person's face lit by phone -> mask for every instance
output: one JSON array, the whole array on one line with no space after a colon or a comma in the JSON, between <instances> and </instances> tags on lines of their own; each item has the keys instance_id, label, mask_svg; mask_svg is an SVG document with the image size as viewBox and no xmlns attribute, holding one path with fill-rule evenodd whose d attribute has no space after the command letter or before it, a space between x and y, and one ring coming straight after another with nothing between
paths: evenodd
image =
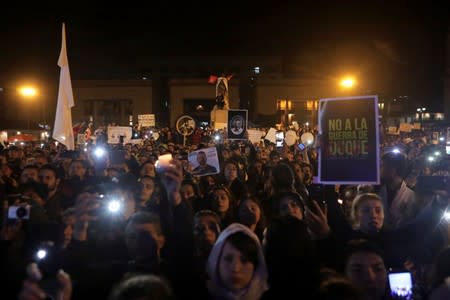
<instances>
[{"instance_id":1,"label":"person's face lit by phone","mask_svg":"<svg viewBox=\"0 0 450 300\"><path fill-rule=\"evenodd\" d=\"M227 181L230 182L234 180L238 177L238 169L236 165L232 163L227 163L225 167L224 174Z\"/></svg>"},{"instance_id":2,"label":"person's face lit by phone","mask_svg":"<svg viewBox=\"0 0 450 300\"><path fill-rule=\"evenodd\" d=\"M20 183L24 183L32 181L37 182L39 181L38 169L36 168L25 168L22 172L20 178Z\"/></svg>"},{"instance_id":3,"label":"person's face lit by phone","mask_svg":"<svg viewBox=\"0 0 450 300\"><path fill-rule=\"evenodd\" d=\"M268 160L268 156L269 156L267 151L264 149L262 149L259 153L259 157L263 162L267 162Z\"/></svg>"},{"instance_id":4,"label":"person's face lit by phone","mask_svg":"<svg viewBox=\"0 0 450 300\"><path fill-rule=\"evenodd\" d=\"M312 169L308 166L306 166L302 168L303 174L303 180L304 184L310 184L312 181L313 174L312 173Z\"/></svg>"},{"instance_id":5,"label":"person's face lit by phone","mask_svg":"<svg viewBox=\"0 0 450 300\"><path fill-rule=\"evenodd\" d=\"M180 193L181 195L183 200L187 200L191 198L195 197L195 192L193 186L190 184L184 184L181 186Z\"/></svg>"},{"instance_id":6,"label":"person's face lit by phone","mask_svg":"<svg viewBox=\"0 0 450 300\"><path fill-rule=\"evenodd\" d=\"M295 217L301 220L303 220L304 215L302 209L298 203L293 199L289 198L283 198L280 200L279 207L279 212L280 216L285 216L290 215Z\"/></svg>"},{"instance_id":7,"label":"person's face lit by phone","mask_svg":"<svg viewBox=\"0 0 450 300\"><path fill-rule=\"evenodd\" d=\"M382 228L384 221L384 213L382 204L379 200L375 199L369 199L361 203L357 208L355 212L355 222L361 231L366 232L378 232Z\"/></svg>"},{"instance_id":8,"label":"person's face lit by phone","mask_svg":"<svg viewBox=\"0 0 450 300\"><path fill-rule=\"evenodd\" d=\"M39 173L40 182L43 184L45 184L47 187L49 192L52 192L56 190L58 186L59 182L59 181L58 177L57 179L55 173L51 170L45 169L41 169Z\"/></svg>"},{"instance_id":9,"label":"person's face lit by phone","mask_svg":"<svg viewBox=\"0 0 450 300\"><path fill-rule=\"evenodd\" d=\"M74 161L70 166L70 176L73 177L77 176L78 177L82 179L83 179L86 174L86 169L82 163L78 161Z\"/></svg>"},{"instance_id":10,"label":"person's face lit by phone","mask_svg":"<svg viewBox=\"0 0 450 300\"><path fill-rule=\"evenodd\" d=\"M248 286L253 276L255 269L255 265L244 256L243 256L241 252L232 245L231 242L226 242L223 249L219 262L219 275L225 287L230 290L236 292L241 290Z\"/></svg>"},{"instance_id":11,"label":"person's face lit by phone","mask_svg":"<svg viewBox=\"0 0 450 300\"><path fill-rule=\"evenodd\" d=\"M220 214L225 214L230 208L230 200L228 196L227 192L222 189L218 189L214 191L213 200L212 204L213 210Z\"/></svg>"},{"instance_id":12,"label":"person's face lit by phone","mask_svg":"<svg viewBox=\"0 0 450 300\"><path fill-rule=\"evenodd\" d=\"M205 215L199 217L194 220L194 235L196 243L209 245L211 248L217 240L218 234L218 224L216 223L216 219L212 216Z\"/></svg>"},{"instance_id":13,"label":"person's face lit by phone","mask_svg":"<svg viewBox=\"0 0 450 300\"><path fill-rule=\"evenodd\" d=\"M154 164L147 162L149 163L146 163L142 166L140 174L142 176L146 176L155 177L156 175L155 168Z\"/></svg>"},{"instance_id":14,"label":"person's face lit by phone","mask_svg":"<svg viewBox=\"0 0 450 300\"><path fill-rule=\"evenodd\" d=\"M261 218L261 210L259 205L254 200L250 199L247 199L243 201L243 203L239 206L239 210L238 212L239 216L239 220L244 224L250 227L250 229L254 230Z\"/></svg>"},{"instance_id":15,"label":"person's face lit by phone","mask_svg":"<svg viewBox=\"0 0 450 300\"><path fill-rule=\"evenodd\" d=\"M140 191L140 200L144 202L149 201L153 193L155 188L155 184L153 180L150 178L142 178L140 182L140 186L141 190Z\"/></svg>"},{"instance_id":16,"label":"person's face lit by phone","mask_svg":"<svg viewBox=\"0 0 450 300\"><path fill-rule=\"evenodd\" d=\"M387 283L387 272L382 258L377 254L369 252L356 252L350 256L347 262L345 271L348 278L358 287L362 289L365 295L369 296L369 299L384 299Z\"/></svg>"}]
</instances>

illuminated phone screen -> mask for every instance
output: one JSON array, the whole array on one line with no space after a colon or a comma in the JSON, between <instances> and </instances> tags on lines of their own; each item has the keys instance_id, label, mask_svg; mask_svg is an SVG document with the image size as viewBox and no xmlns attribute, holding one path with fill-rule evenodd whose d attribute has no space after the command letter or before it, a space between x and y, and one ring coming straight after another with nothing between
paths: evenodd
<instances>
[{"instance_id":1,"label":"illuminated phone screen","mask_svg":"<svg viewBox=\"0 0 450 300\"><path fill-rule=\"evenodd\" d=\"M396 297L400 297L403 299L412 299L412 288L413 286L411 273L409 272L403 272L401 273L391 273L387 276L389 276L389 283L391 294L392 296Z\"/></svg>"}]
</instances>

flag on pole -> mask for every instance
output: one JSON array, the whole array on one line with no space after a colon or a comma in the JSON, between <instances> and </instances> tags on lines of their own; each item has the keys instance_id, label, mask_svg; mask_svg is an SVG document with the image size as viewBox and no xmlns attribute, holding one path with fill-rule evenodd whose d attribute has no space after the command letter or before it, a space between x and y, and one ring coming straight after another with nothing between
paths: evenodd
<instances>
[{"instance_id":1,"label":"flag on pole","mask_svg":"<svg viewBox=\"0 0 450 300\"><path fill-rule=\"evenodd\" d=\"M74 101L71 81L66 47L65 25L63 22L62 27L62 42L60 55L58 61L58 65L60 68L60 77L57 106L53 134L53 138L66 146L68 150L74 150L74 137L72 123L71 109L74 105Z\"/></svg>"}]
</instances>

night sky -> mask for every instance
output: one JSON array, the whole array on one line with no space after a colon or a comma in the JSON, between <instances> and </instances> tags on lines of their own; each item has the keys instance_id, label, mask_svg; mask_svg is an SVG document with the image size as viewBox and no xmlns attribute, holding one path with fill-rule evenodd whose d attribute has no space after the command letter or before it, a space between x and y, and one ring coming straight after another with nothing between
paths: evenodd
<instances>
[{"instance_id":1,"label":"night sky","mask_svg":"<svg viewBox=\"0 0 450 300\"><path fill-rule=\"evenodd\" d=\"M378 4L369 4L364 1L320 1L296 2L270 1L270 5L263 1L211 1L202 5L190 1L186 5L168 1L163 4L155 4L150 0L146 5L123 2L118 5L81 7L77 4L61 6L33 7L2 7L2 15L0 19L0 84L21 79L32 79L57 86L59 70L56 64L60 50L62 21L66 22L67 45L72 79L126 78L131 79L137 78L146 61L162 56L237 56L261 55L282 56L286 70L307 77L331 79L346 73L356 74L361 88L379 93L397 95L408 95L419 102L434 103L437 110L441 108L442 96L442 80L445 69L445 38L449 25L449 12L444 3L434 4L424 2L420 5L408 3L412 1L370 1Z\"/></svg>"}]
</instances>

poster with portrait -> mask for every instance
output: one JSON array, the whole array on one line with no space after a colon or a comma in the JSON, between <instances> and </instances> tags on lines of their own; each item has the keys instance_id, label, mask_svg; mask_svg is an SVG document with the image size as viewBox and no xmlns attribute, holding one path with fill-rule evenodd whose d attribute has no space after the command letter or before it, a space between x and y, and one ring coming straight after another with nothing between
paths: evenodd
<instances>
[{"instance_id":1,"label":"poster with portrait","mask_svg":"<svg viewBox=\"0 0 450 300\"><path fill-rule=\"evenodd\" d=\"M228 110L228 139L235 140L242 139L246 139L245 134L247 130L248 112L248 110Z\"/></svg>"},{"instance_id":2,"label":"poster with portrait","mask_svg":"<svg viewBox=\"0 0 450 300\"><path fill-rule=\"evenodd\" d=\"M203 148L199 150L188 153L188 159L191 169L191 174L197 176L202 176L214 174L218 174L220 171L220 166L217 151L215 147L211 147L207 148Z\"/></svg>"},{"instance_id":3,"label":"poster with portrait","mask_svg":"<svg viewBox=\"0 0 450 300\"><path fill-rule=\"evenodd\" d=\"M319 102L319 135L321 140L319 149L318 172L319 181L323 184L379 184L380 180L379 167L379 142L378 109L378 96L358 96L356 97L321 99Z\"/></svg>"}]
</instances>

